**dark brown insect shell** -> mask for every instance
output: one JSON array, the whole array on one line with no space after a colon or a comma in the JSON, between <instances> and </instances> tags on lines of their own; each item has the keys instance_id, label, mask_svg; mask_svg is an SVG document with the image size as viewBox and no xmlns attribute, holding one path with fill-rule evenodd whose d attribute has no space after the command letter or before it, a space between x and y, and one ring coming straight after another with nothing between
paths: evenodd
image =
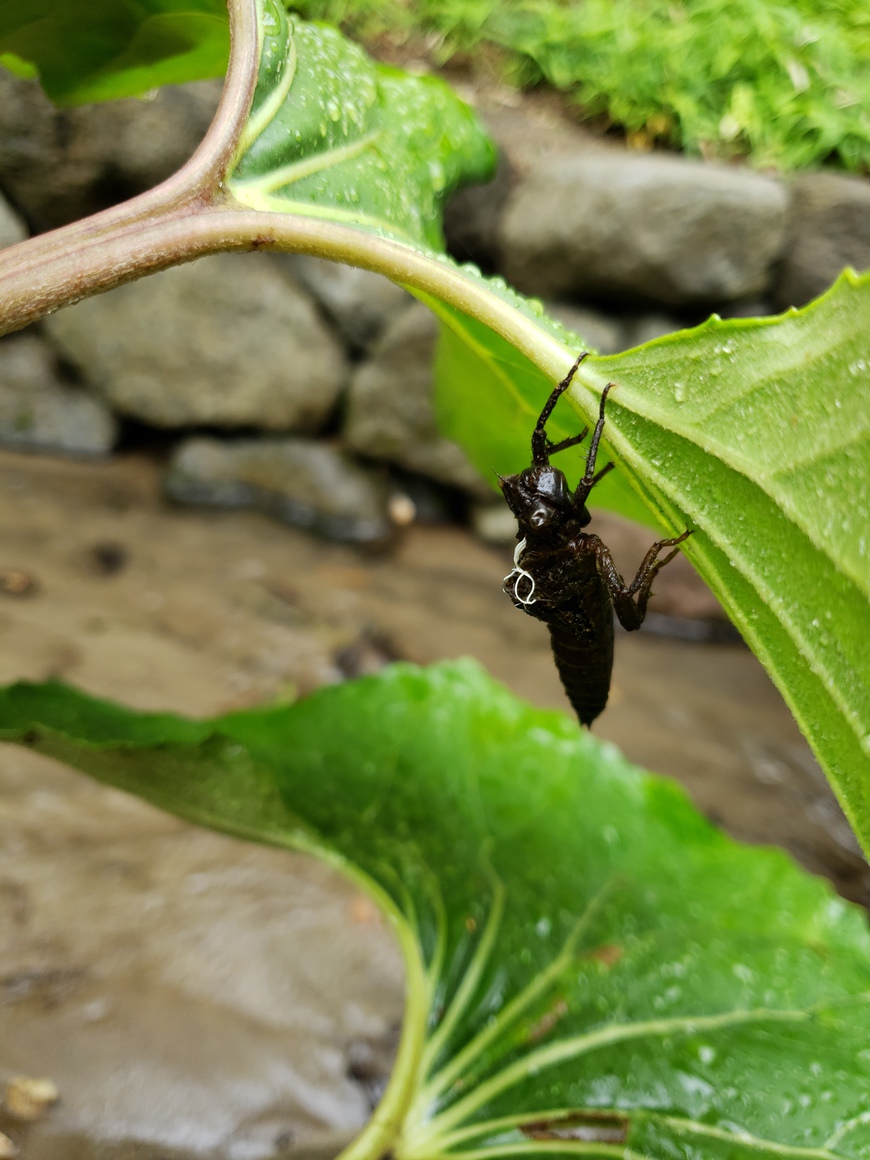
<instances>
[{"instance_id":1,"label":"dark brown insect shell","mask_svg":"<svg viewBox=\"0 0 870 1160\"><path fill-rule=\"evenodd\" d=\"M511 510L518 521L521 536L533 535L561 528L569 518L573 528L584 527L590 522L591 516L584 504L578 509L563 472L551 465L531 466L518 474L499 478L500 487Z\"/></svg>"}]
</instances>

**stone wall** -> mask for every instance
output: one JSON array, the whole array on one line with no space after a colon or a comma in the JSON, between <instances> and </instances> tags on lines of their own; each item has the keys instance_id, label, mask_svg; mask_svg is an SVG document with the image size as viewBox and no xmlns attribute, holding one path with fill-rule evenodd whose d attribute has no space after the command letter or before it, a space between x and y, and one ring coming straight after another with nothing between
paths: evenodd
<instances>
[{"instance_id":1,"label":"stone wall","mask_svg":"<svg viewBox=\"0 0 870 1160\"><path fill-rule=\"evenodd\" d=\"M436 429L431 402L435 322L409 295L376 275L304 257L281 255L218 255L141 280L62 311L23 334L0 340L0 446L81 456L105 456L146 429L158 429L171 444L165 490L177 502L257 506L285 520L349 542L386 543L400 524L469 510L483 536L510 539L511 523L493 503L491 486ZM829 172L790 179L658 153L638 153L590 134L565 118L552 101L523 99L494 90L472 94L502 150L495 182L460 192L447 209L450 251L544 299L550 311L602 353L613 353L703 319L712 310L727 315L763 314L803 304L826 288L844 266L870 267L870 182ZM34 86L0 70L0 246L89 213L149 187L179 167L204 133L220 92L214 83L164 89L152 99L57 111Z\"/></svg>"}]
</instances>

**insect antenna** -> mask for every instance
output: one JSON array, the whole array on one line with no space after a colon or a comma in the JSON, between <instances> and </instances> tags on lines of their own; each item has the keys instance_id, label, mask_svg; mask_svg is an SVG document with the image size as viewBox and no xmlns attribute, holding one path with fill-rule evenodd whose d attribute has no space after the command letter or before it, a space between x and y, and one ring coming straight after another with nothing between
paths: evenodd
<instances>
[{"instance_id":1,"label":"insect antenna","mask_svg":"<svg viewBox=\"0 0 870 1160\"><path fill-rule=\"evenodd\" d=\"M532 460L533 466L547 466L549 462L549 455L553 447L548 442L545 431L546 424L559 398L570 385L581 362L591 353L585 350L579 355L566 376L554 389L544 406L532 435L531 440Z\"/></svg>"}]
</instances>

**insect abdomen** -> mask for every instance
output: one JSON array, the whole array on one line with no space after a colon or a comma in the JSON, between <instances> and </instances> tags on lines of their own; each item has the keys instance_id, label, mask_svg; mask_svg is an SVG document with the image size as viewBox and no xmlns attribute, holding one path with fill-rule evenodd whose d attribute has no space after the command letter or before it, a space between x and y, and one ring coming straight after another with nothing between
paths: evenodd
<instances>
[{"instance_id":1,"label":"insect abdomen","mask_svg":"<svg viewBox=\"0 0 870 1160\"><path fill-rule=\"evenodd\" d=\"M567 696L581 724L588 726L602 713L608 701L613 661L613 629L608 607L608 623L592 639L568 630L563 626L550 624L549 629L554 660Z\"/></svg>"}]
</instances>

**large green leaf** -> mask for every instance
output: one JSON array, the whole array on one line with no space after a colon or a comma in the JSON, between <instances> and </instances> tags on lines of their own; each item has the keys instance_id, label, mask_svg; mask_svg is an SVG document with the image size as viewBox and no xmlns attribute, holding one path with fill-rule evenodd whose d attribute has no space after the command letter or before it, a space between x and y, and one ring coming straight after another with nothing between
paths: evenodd
<instances>
[{"instance_id":1,"label":"large green leaf","mask_svg":"<svg viewBox=\"0 0 870 1160\"><path fill-rule=\"evenodd\" d=\"M870 279L847 273L832 291L805 310L770 319L718 320L617 356L584 361L571 400L589 420L605 381L619 384L609 398L606 440L624 476L668 530L696 529L685 549L775 679L821 760L866 851L870 846L870 531ZM533 362L453 308L435 304L448 329L441 356L440 409L446 427L482 470L514 471L529 462L528 437L549 385ZM621 491L601 489L594 497L627 514L634 514ZM559 435L571 432L563 414L552 428Z\"/></svg>"},{"instance_id":2,"label":"large green leaf","mask_svg":"<svg viewBox=\"0 0 870 1160\"><path fill-rule=\"evenodd\" d=\"M129 712L55 685L13 687L0 693L0 735L52 755L188 818L247 837L320 852L366 886L391 918L407 958L407 1019L393 1080L375 1119L348 1153L359 1160L390 1152L398 1158L542 1156L553 1152L654 1160L771 1157L867 1157L870 1153L870 941L864 916L774 850L742 848L705 823L673 784L643 774L565 717L521 704L467 661L422 670L403 665L351 685L324 690L298 704L247 712L206 723Z\"/></svg>"},{"instance_id":3,"label":"large green leaf","mask_svg":"<svg viewBox=\"0 0 870 1160\"><path fill-rule=\"evenodd\" d=\"M310 215L436 249L442 246L440 210L445 197L460 181L486 180L495 165L495 151L471 110L437 77L414 77L374 63L364 52L327 25L306 24L289 16L277 0L263 0L260 30L262 65L249 120L242 137L239 153L224 185L240 203L262 211Z\"/></svg>"},{"instance_id":4,"label":"large green leaf","mask_svg":"<svg viewBox=\"0 0 870 1160\"><path fill-rule=\"evenodd\" d=\"M219 76L226 70L229 42L225 0L19 0L0 0L0 57L7 54L34 66L48 95L59 104L75 104L140 94L159 85Z\"/></svg>"}]
</instances>

